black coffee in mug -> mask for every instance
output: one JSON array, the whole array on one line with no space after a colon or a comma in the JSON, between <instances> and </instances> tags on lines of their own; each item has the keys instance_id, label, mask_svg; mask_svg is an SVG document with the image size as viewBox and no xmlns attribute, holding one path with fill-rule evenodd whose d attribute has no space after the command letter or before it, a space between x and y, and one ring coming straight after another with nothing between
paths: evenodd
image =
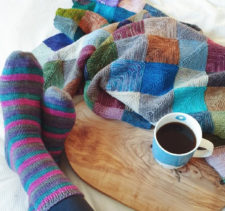
<instances>
[{"instance_id":1,"label":"black coffee in mug","mask_svg":"<svg viewBox=\"0 0 225 211\"><path fill-rule=\"evenodd\" d=\"M176 122L172 122L164 125L157 131L156 136L157 139L159 143L166 151L177 154L181 154L186 153L190 151L195 148L196 144L196 138L192 130L184 124Z\"/></svg>"}]
</instances>

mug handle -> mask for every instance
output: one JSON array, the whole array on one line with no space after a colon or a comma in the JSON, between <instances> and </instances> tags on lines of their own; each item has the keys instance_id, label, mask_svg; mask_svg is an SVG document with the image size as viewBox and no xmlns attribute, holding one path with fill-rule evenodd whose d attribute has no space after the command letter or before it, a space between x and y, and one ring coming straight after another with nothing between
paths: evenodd
<instances>
[{"instance_id":1,"label":"mug handle","mask_svg":"<svg viewBox=\"0 0 225 211\"><path fill-rule=\"evenodd\" d=\"M198 150L198 149L194 152L193 157L200 158L208 157L212 155L214 147L213 143L208 140L207 140L203 138L202 139L202 140L199 146L199 147L206 148L202 150Z\"/></svg>"}]
</instances>

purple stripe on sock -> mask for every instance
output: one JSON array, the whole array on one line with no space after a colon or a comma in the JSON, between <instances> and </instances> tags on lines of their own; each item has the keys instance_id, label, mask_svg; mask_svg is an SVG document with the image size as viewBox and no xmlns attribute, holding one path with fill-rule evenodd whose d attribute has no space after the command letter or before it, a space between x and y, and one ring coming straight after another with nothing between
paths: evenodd
<instances>
[{"instance_id":1,"label":"purple stripe on sock","mask_svg":"<svg viewBox=\"0 0 225 211\"><path fill-rule=\"evenodd\" d=\"M0 90L0 94L9 94L13 92L22 93L27 93L27 89L22 87L17 87L19 88L13 87L11 88L6 89L2 89ZM30 94L33 94L37 95L41 93L40 92L38 89L32 89L31 87L30 92Z\"/></svg>"},{"instance_id":2,"label":"purple stripe on sock","mask_svg":"<svg viewBox=\"0 0 225 211\"><path fill-rule=\"evenodd\" d=\"M44 116L45 114L44 118L45 122L48 122L48 125L52 127L65 129L69 128L70 131L71 129L71 121L68 121L68 118L66 118L58 116L54 116L54 112L53 114L46 114L45 112ZM59 123L60 121L60 125Z\"/></svg>"},{"instance_id":3,"label":"purple stripe on sock","mask_svg":"<svg viewBox=\"0 0 225 211\"><path fill-rule=\"evenodd\" d=\"M42 170L50 168L48 167L53 167L53 169L57 169L57 167L54 168L55 162L54 163L52 159L43 159L38 161L34 164L37 166L39 166L39 168L34 168L34 166L32 165L26 168L26 171L23 171L21 174L21 178L23 178L22 183L22 184L26 184L26 183L32 174L33 175L37 174L37 173L42 171Z\"/></svg>"},{"instance_id":4,"label":"purple stripe on sock","mask_svg":"<svg viewBox=\"0 0 225 211\"><path fill-rule=\"evenodd\" d=\"M64 105L62 106L68 108L73 108L73 103L72 105L70 101L63 101L63 104L61 99L56 99L56 98L55 96L51 97L52 96L45 97L44 95L44 102L60 106Z\"/></svg>"},{"instance_id":5,"label":"purple stripe on sock","mask_svg":"<svg viewBox=\"0 0 225 211\"><path fill-rule=\"evenodd\" d=\"M41 69L41 67L37 61L38 60L34 59L32 61L30 57L19 57L18 59L18 57L14 59L10 57L6 62L5 67L5 69L11 68L24 67L30 68L37 67Z\"/></svg>"},{"instance_id":6,"label":"purple stripe on sock","mask_svg":"<svg viewBox=\"0 0 225 211\"><path fill-rule=\"evenodd\" d=\"M46 150L46 153L39 155L41 154L36 155L31 157L25 161L19 166L18 170L17 170L19 174L23 171L29 166L33 164L39 160L45 159L49 159L49 155L50 156L48 152Z\"/></svg>"},{"instance_id":7,"label":"purple stripe on sock","mask_svg":"<svg viewBox=\"0 0 225 211\"><path fill-rule=\"evenodd\" d=\"M40 186L43 182L52 177L56 175L62 174L60 173L62 172L58 169L57 169L55 170L54 170L43 175L33 182L30 186L28 190L28 194L31 194L34 190L38 188L38 186Z\"/></svg>"},{"instance_id":8,"label":"purple stripe on sock","mask_svg":"<svg viewBox=\"0 0 225 211\"><path fill-rule=\"evenodd\" d=\"M3 107L4 118L7 119L11 117L19 114L35 116L40 116L40 108L35 107L34 106L31 110L29 105L24 105L20 107L19 107L16 105L8 107Z\"/></svg>"},{"instance_id":9,"label":"purple stripe on sock","mask_svg":"<svg viewBox=\"0 0 225 211\"><path fill-rule=\"evenodd\" d=\"M26 135L24 134L28 135L32 135L35 134L40 133L41 130L35 127L28 127L24 128L24 129L20 134L18 134L18 130L22 127L18 126L13 128L12 128L8 131L7 135L9 139L10 137L10 139L18 136L19 135L21 136L22 135Z\"/></svg>"},{"instance_id":10,"label":"purple stripe on sock","mask_svg":"<svg viewBox=\"0 0 225 211\"><path fill-rule=\"evenodd\" d=\"M65 183L66 181L68 184L69 180L68 179L62 176L62 174L60 175L55 175L48 179L49 180L44 181L39 185L35 191L34 193L33 191L32 197L34 197L38 199L42 194L41 193L42 190L47 186L49 189L50 190L56 187L61 183ZM53 171L52 169L51 171Z\"/></svg>"},{"instance_id":11,"label":"purple stripe on sock","mask_svg":"<svg viewBox=\"0 0 225 211\"><path fill-rule=\"evenodd\" d=\"M37 83L33 81L25 81L22 83L26 83L26 87L22 86L21 87L21 82L15 81L10 81L5 82L2 82L0 88L0 94L20 93L24 93L27 94L27 89L29 89L29 94L40 95L42 94L42 89L39 89L43 86L39 83Z\"/></svg>"},{"instance_id":12,"label":"purple stripe on sock","mask_svg":"<svg viewBox=\"0 0 225 211\"><path fill-rule=\"evenodd\" d=\"M38 144L27 144L27 145L20 147L16 148L13 152L12 150L13 158L11 161L12 162L11 164L12 168L16 170L16 166L15 165L16 161L17 161L25 156L27 156L24 161L37 154L41 155L47 152L42 151L44 150L42 145ZM35 151L33 150L35 147ZM28 156L29 153L29 158Z\"/></svg>"}]
</instances>

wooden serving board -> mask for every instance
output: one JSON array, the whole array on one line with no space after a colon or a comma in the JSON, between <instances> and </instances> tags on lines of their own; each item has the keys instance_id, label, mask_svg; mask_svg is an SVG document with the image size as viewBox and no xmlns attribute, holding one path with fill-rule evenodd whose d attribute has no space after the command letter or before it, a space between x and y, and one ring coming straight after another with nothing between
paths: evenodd
<instances>
[{"instance_id":1,"label":"wooden serving board","mask_svg":"<svg viewBox=\"0 0 225 211\"><path fill-rule=\"evenodd\" d=\"M172 170L164 169L154 161L150 148L153 134L152 131L136 128L126 123L114 120L107 120L95 115L92 111L88 109L83 101L76 106L77 116L77 121L66 142L65 148L68 159L73 169L81 178L92 186L113 198L134 209L140 211L153 210L194 211L196 210L209 211L221 210L225 205L225 186L219 184L219 177L215 171L202 159L192 159L189 164L182 168L177 170Z\"/></svg>"}]
</instances>

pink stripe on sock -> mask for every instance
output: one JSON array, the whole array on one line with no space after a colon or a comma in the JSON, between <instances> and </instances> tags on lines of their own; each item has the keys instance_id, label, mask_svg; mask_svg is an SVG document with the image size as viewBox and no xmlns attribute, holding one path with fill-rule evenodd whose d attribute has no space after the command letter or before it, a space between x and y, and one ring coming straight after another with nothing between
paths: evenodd
<instances>
[{"instance_id":1,"label":"pink stripe on sock","mask_svg":"<svg viewBox=\"0 0 225 211\"><path fill-rule=\"evenodd\" d=\"M26 80L33 81L37 82L44 83L44 81L43 77L35 74L15 74L11 75L2 75L1 78L2 81L17 81Z\"/></svg>"},{"instance_id":2,"label":"pink stripe on sock","mask_svg":"<svg viewBox=\"0 0 225 211\"><path fill-rule=\"evenodd\" d=\"M76 186L72 185L64 187L63 187L57 190L46 197L45 197L37 209L38 211L41 210L41 209L45 204L50 202L51 200L52 202L52 198L56 198L54 197L61 193L66 191L75 190L77 191L78 189ZM62 198L60 201L63 200Z\"/></svg>"},{"instance_id":3,"label":"pink stripe on sock","mask_svg":"<svg viewBox=\"0 0 225 211\"><path fill-rule=\"evenodd\" d=\"M42 183L48 179L48 178L58 174L62 174L62 172L58 169L54 170L52 170L52 171L45 174L33 182L30 186L28 190L28 195L29 195Z\"/></svg>"},{"instance_id":4,"label":"pink stripe on sock","mask_svg":"<svg viewBox=\"0 0 225 211\"><path fill-rule=\"evenodd\" d=\"M14 121L10 123L5 127L5 131L7 132L10 128L20 125L32 125L37 127L40 128L40 124L37 122L33 120L18 120Z\"/></svg>"},{"instance_id":5,"label":"pink stripe on sock","mask_svg":"<svg viewBox=\"0 0 225 211\"><path fill-rule=\"evenodd\" d=\"M40 138L36 138L32 137L31 138L27 138L14 143L15 144L12 144L10 151L10 156L11 158L11 154L16 148L21 146L25 144L36 143L43 143Z\"/></svg>"},{"instance_id":6,"label":"pink stripe on sock","mask_svg":"<svg viewBox=\"0 0 225 211\"><path fill-rule=\"evenodd\" d=\"M45 136L49 138L53 138L57 139L66 138L69 133L61 134L57 134L44 131L43 132L43 136Z\"/></svg>"},{"instance_id":7,"label":"pink stripe on sock","mask_svg":"<svg viewBox=\"0 0 225 211\"><path fill-rule=\"evenodd\" d=\"M43 107L44 111L44 112L57 116L69 118L75 118L75 113L68 113L60 111L54 110L49 108Z\"/></svg>"},{"instance_id":8,"label":"pink stripe on sock","mask_svg":"<svg viewBox=\"0 0 225 211\"><path fill-rule=\"evenodd\" d=\"M10 150L10 159L13 155L13 153L15 149L25 144L34 143L42 143L41 139L39 138L29 137L31 138L27 138L14 143L11 147ZM13 169L15 169L14 163L11 164Z\"/></svg>"},{"instance_id":9,"label":"pink stripe on sock","mask_svg":"<svg viewBox=\"0 0 225 211\"><path fill-rule=\"evenodd\" d=\"M42 154L38 154L32 157L31 157L23 162L19 167L17 171L19 174L26 168L35 162L39 161L40 160L48 158L51 159L51 158L49 153L46 153Z\"/></svg>"},{"instance_id":10,"label":"pink stripe on sock","mask_svg":"<svg viewBox=\"0 0 225 211\"><path fill-rule=\"evenodd\" d=\"M38 100L33 100L22 98L18 99L5 101L2 101L1 103L3 107L8 106L23 105L27 105L34 106L40 108L40 101Z\"/></svg>"}]
</instances>

